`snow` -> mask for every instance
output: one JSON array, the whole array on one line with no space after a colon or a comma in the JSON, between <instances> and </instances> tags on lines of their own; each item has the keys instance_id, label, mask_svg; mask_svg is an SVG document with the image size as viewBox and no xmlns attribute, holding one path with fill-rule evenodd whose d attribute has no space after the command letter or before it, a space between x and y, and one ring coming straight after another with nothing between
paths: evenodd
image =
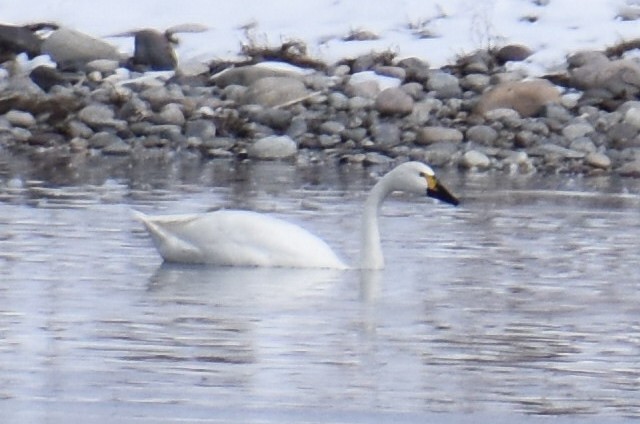
<instances>
[{"instance_id":1,"label":"snow","mask_svg":"<svg viewBox=\"0 0 640 424\"><path fill-rule=\"evenodd\" d=\"M311 56L323 59L329 63L370 52L392 50L399 57L418 56L436 67L452 63L457 56L490 46L499 46L509 43L523 43L536 52L526 63L514 65L525 68L531 75L552 71L562 64L567 54L584 49L601 49L620 41L638 37L640 32L637 22L620 20L617 16L621 8L640 8L639 0L590 0L584 3L573 0L360 0L172 0L5 0L0 3L0 13L5 23L18 24L46 21L55 22L100 37L142 28L165 29L179 24L194 23L206 25L208 30L201 33L181 33L177 51L181 60L229 59L238 57L242 43L252 42L262 45L275 46L286 40L300 40L306 42ZM369 31L379 36L378 40L358 41L343 41L344 37L357 30ZM133 52L132 37L109 37L108 39L124 52ZM432 33L433 38L419 38L418 32Z\"/></svg>"}]
</instances>

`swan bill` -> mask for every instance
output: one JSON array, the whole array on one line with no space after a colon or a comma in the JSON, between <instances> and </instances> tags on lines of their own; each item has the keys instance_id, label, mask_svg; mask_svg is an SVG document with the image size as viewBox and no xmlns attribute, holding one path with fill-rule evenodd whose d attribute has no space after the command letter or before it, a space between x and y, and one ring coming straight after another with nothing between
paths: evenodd
<instances>
[{"instance_id":1,"label":"swan bill","mask_svg":"<svg viewBox=\"0 0 640 424\"><path fill-rule=\"evenodd\" d=\"M432 187L428 188L426 192L426 195L433 198L452 205L457 206L459 203L459 201L447 188L434 178L433 181Z\"/></svg>"}]
</instances>

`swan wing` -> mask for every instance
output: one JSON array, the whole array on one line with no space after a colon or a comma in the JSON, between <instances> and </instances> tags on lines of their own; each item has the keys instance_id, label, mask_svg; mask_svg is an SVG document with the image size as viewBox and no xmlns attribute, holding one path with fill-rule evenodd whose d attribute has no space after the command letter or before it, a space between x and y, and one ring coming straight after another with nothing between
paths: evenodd
<instances>
[{"instance_id":1,"label":"swan wing","mask_svg":"<svg viewBox=\"0 0 640 424\"><path fill-rule=\"evenodd\" d=\"M325 242L301 227L270 216L248 211L223 210L204 214L172 215L157 217L151 217L138 213L138 218L144 223L160 253L167 262L204 263L217 265L334 268L347 268Z\"/></svg>"}]
</instances>

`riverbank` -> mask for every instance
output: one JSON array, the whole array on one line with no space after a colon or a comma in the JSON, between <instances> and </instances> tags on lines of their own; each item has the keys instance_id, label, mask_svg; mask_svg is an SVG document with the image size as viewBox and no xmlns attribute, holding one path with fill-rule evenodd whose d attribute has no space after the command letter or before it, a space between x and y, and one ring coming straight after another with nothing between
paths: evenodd
<instances>
[{"instance_id":1,"label":"riverbank","mask_svg":"<svg viewBox=\"0 0 640 424\"><path fill-rule=\"evenodd\" d=\"M566 70L534 80L504 65L525 59L530 52L526 46L510 45L494 50L475 52L446 67L432 69L424 58L396 59L391 52L375 53L328 64L307 56L304 44L288 43L278 47L245 49L245 62L183 63L175 71L139 72L125 68L116 60L95 60L70 73L25 62L19 57L4 63L0 71L0 147L6 155L24 155L64 163L80 157L128 156L143 160L145 156L196 157L204 161L213 159L310 161L331 164L351 163L365 166L412 160L424 161L438 168L458 168L468 172L500 171L509 174L601 174L640 177L640 103L635 99L640 91L640 64L624 55L636 45L627 42L604 51L580 52L567 58Z\"/></svg>"}]
</instances>

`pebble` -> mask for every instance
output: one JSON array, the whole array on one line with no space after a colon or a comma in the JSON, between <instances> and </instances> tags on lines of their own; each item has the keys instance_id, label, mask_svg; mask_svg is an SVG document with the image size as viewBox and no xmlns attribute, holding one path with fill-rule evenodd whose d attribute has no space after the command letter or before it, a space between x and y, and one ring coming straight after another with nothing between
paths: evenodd
<instances>
[{"instance_id":1,"label":"pebble","mask_svg":"<svg viewBox=\"0 0 640 424\"><path fill-rule=\"evenodd\" d=\"M481 170L485 170L489 168L491 164L491 161L488 156L481 152L476 150L470 150L465 152L461 160L461 164L464 168Z\"/></svg>"},{"instance_id":2,"label":"pebble","mask_svg":"<svg viewBox=\"0 0 640 424\"><path fill-rule=\"evenodd\" d=\"M395 114L402 115L410 114L413 110L414 104L414 99L401 88L387 88L381 92L376 96L374 105L377 111L382 114L395 115Z\"/></svg>"},{"instance_id":3,"label":"pebble","mask_svg":"<svg viewBox=\"0 0 640 424\"><path fill-rule=\"evenodd\" d=\"M610 168L612 162L610 158L606 155L602 153L596 152L592 152L587 154L585 158L585 162L589 165L593 167L602 169L606 169Z\"/></svg>"},{"instance_id":4,"label":"pebble","mask_svg":"<svg viewBox=\"0 0 640 424\"><path fill-rule=\"evenodd\" d=\"M26 112L15 110L11 110L5 114L5 117L11 125L19 127L27 128L32 127L36 125L36 120L32 114L28 112Z\"/></svg>"},{"instance_id":5,"label":"pebble","mask_svg":"<svg viewBox=\"0 0 640 424\"><path fill-rule=\"evenodd\" d=\"M470 170L495 169L510 173L553 172L611 173L638 177L637 152L640 148L640 66L629 59L610 59L600 52L584 52L568 57L568 71L558 77L566 88L560 88L545 79L525 79L520 72L506 70L499 62L519 60L529 54L525 46L511 46L496 63L487 51L478 51L461 60L458 66L430 70L428 63L418 58L407 58L391 63L373 54L311 72L272 68L263 64L233 67L209 76L209 65L190 63L179 64L177 73L142 73L121 68L119 59L86 55L76 80L51 67L55 78L36 84L39 75L12 76L6 63L0 66L0 148L43 149L64 147L72 154L134 155L146 148L181 154L185 152L205 158L332 160L371 165L410 158L427 161L435 166L454 166ZM212 70L230 65L211 64Z\"/></svg>"},{"instance_id":6,"label":"pebble","mask_svg":"<svg viewBox=\"0 0 640 424\"><path fill-rule=\"evenodd\" d=\"M294 140L287 136L268 136L258 140L248 148L248 154L250 158L266 160L286 159L295 156L297 152L297 145Z\"/></svg>"},{"instance_id":7,"label":"pebble","mask_svg":"<svg viewBox=\"0 0 640 424\"><path fill-rule=\"evenodd\" d=\"M439 142L445 142L458 143L462 141L464 137L461 131L453 128L434 126L429 126L421 129L418 134L416 141L418 144L427 145Z\"/></svg>"}]
</instances>

